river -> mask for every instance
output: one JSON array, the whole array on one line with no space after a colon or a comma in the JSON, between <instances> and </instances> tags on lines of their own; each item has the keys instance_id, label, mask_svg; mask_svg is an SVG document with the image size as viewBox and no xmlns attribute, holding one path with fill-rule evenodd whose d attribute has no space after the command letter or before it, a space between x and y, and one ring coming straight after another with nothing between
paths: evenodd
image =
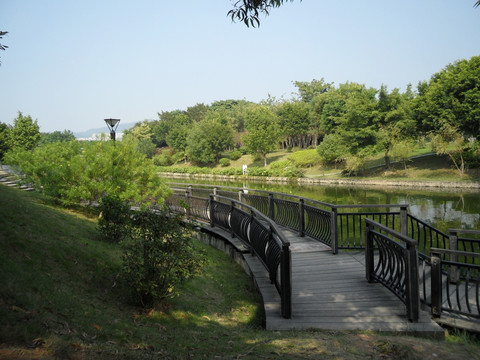
<instances>
[{"instance_id":1,"label":"river","mask_svg":"<svg viewBox=\"0 0 480 360\"><path fill-rule=\"evenodd\" d=\"M413 215L439 229L446 232L448 228L475 229L480 230L480 192L466 189L417 189L409 187L384 187L329 186L320 185L274 184L262 182L231 182L211 180L187 179L168 179L168 182L191 184L204 184L242 187L280 192L335 204L409 204L409 212Z\"/></svg>"}]
</instances>

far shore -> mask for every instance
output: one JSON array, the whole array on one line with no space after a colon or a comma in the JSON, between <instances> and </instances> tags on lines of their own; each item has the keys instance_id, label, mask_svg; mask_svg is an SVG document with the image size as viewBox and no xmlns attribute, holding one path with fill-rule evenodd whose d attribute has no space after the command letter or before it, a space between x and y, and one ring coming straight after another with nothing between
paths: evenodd
<instances>
[{"instance_id":1,"label":"far shore","mask_svg":"<svg viewBox=\"0 0 480 360\"><path fill-rule=\"evenodd\" d=\"M238 176L217 175L209 174L194 174L172 173L166 173L162 172L160 175L166 178L209 180L224 181L234 181L238 182L245 181L253 181L270 183L275 184L286 184L315 185L334 186L332 185L347 186L378 187L394 187L427 188L432 191L445 189L454 190L456 189L478 191L480 190L480 182L457 181L459 182L445 181L411 180L413 181L401 180L365 179L353 179L339 178L331 179L307 177L303 178L271 177L256 177L244 175Z\"/></svg>"}]
</instances>

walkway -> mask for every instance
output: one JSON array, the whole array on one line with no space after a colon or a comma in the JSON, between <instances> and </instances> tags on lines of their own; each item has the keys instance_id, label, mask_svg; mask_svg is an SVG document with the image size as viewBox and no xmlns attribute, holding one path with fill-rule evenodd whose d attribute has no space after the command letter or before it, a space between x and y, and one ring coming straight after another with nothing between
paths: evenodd
<instances>
[{"instance_id":1,"label":"walkway","mask_svg":"<svg viewBox=\"0 0 480 360\"><path fill-rule=\"evenodd\" d=\"M367 282L365 276L364 253L343 251L336 255L332 254L330 248L308 237L301 238L289 230L283 230L291 244L292 258L292 291L293 313L291 319L281 318L279 294L268 279L265 269L256 258L247 254L243 255L253 274L259 289L263 297L266 316L266 329L271 330L316 329L339 330L369 330L406 333L412 335L434 337L444 337L444 330L430 318L428 313L421 311L418 323L409 322L406 315L406 307L397 297L380 284Z\"/></svg>"}]
</instances>

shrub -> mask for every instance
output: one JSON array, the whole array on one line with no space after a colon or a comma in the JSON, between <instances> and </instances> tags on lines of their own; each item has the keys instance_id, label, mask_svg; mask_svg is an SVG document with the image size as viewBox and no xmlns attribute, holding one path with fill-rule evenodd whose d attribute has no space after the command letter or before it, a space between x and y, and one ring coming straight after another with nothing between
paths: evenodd
<instances>
[{"instance_id":1,"label":"shrub","mask_svg":"<svg viewBox=\"0 0 480 360\"><path fill-rule=\"evenodd\" d=\"M101 234L102 239L108 242L117 243L124 239L129 232L130 226L130 212L131 214L130 206L127 201L123 201L117 196L109 196L107 195L100 200L99 205L100 215L97 227Z\"/></svg>"},{"instance_id":2,"label":"shrub","mask_svg":"<svg viewBox=\"0 0 480 360\"><path fill-rule=\"evenodd\" d=\"M295 152L288 156L288 159L292 161L296 166L303 168L315 166L321 162L321 158L317 151L315 149L311 149L309 150L304 150Z\"/></svg>"},{"instance_id":3,"label":"shrub","mask_svg":"<svg viewBox=\"0 0 480 360\"><path fill-rule=\"evenodd\" d=\"M173 164L172 158L170 154L167 152L162 152L162 153L153 157L154 164L157 166L169 166Z\"/></svg>"},{"instance_id":4,"label":"shrub","mask_svg":"<svg viewBox=\"0 0 480 360\"><path fill-rule=\"evenodd\" d=\"M182 152L176 152L171 156L172 162L172 164L178 163L184 160L185 158L185 154Z\"/></svg>"},{"instance_id":5,"label":"shrub","mask_svg":"<svg viewBox=\"0 0 480 360\"><path fill-rule=\"evenodd\" d=\"M249 152L247 147L246 146L242 146L237 150L243 155L247 155Z\"/></svg>"},{"instance_id":6,"label":"shrub","mask_svg":"<svg viewBox=\"0 0 480 360\"><path fill-rule=\"evenodd\" d=\"M123 254L123 265L121 276L124 282L131 288L136 299L143 307L150 307L163 300L177 295L176 286L180 283L192 277L200 272L206 260L205 254L199 247L193 236L193 228L182 226L178 217L173 219L165 212L154 211L151 209L147 209L133 214L131 234L130 238L122 242Z\"/></svg>"},{"instance_id":7,"label":"shrub","mask_svg":"<svg viewBox=\"0 0 480 360\"><path fill-rule=\"evenodd\" d=\"M235 150L231 152L229 156L231 160L235 161L236 160L240 159L242 156L242 152L239 151L239 150Z\"/></svg>"},{"instance_id":8,"label":"shrub","mask_svg":"<svg viewBox=\"0 0 480 360\"><path fill-rule=\"evenodd\" d=\"M226 158L222 158L219 160L219 164L223 167L231 166L230 165L230 160Z\"/></svg>"}]
</instances>

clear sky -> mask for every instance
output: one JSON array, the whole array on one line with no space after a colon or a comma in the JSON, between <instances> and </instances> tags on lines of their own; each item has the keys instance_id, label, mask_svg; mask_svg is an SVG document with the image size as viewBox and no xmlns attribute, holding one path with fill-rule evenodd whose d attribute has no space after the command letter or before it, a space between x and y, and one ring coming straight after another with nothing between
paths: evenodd
<instances>
[{"instance_id":1,"label":"clear sky","mask_svg":"<svg viewBox=\"0 0 480 360\"><path fill-rule=\"evenodd\" d=\"M270 95L290 99L295 89L291 81L309 81L322 78L337 85L348 81L361 83L378 89L383 84L403 91L410 82L414 87L452 62L480 54L480 8L472 8L476 0L311 0L295 1L273 10L268 17L261 16L261 28L247 28L243 23L233 23L226 15L232 4L232 0L0 0L0 30L10 32L1 41L9 49L0 52L0 122L12 124L19 110L37 120L43 133L61 130L80 131L104 126L104 118L120 118L123 124L158 118L157 112L185 109L198 103L209 104L216 100L243 99L258 102Z\"/></svg>"}]
</instances>

